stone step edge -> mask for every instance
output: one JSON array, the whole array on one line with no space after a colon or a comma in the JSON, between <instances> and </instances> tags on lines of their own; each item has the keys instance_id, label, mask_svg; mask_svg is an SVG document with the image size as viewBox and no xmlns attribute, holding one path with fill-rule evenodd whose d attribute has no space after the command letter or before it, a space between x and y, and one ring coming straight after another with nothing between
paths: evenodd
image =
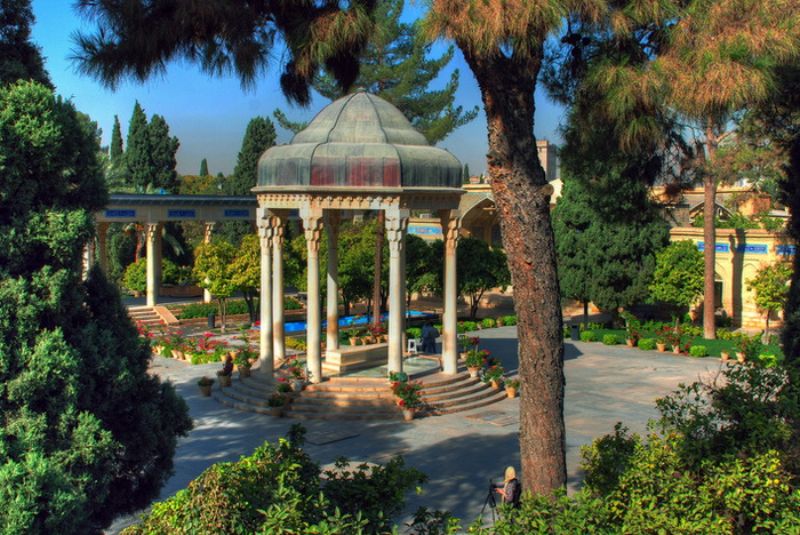
<instances>
[{"instance_id":1,"label":"stone step edge","mask_svg":"<svg viewBox=\"0 0 800 535\"><path fill-rule=\"evenodd\" d=\"M504 393L503 396L496 396L483 399L476 403L467 405L462 405L451 408L437 409L427 410L425 414L432 416L437 416L456 413L470 410L480 408L503 401L503 399L507 399L507 397Z\"/></svg>"},{"instance_id":2,"label":"stone step edge","mask_svg":"<svg viewBox=\"0 0 800 535\"><path fill-rule=\"evenodd\" d=\"M421 395L436 395L459 390L465 388L467 388L480 383L480 379L467 377L463 380L445 385L430 388L423 385L423 387L420 391Z\"/></svg>"},{"instance_id":3,"label":"stone step edge","mask_svg":"<svg viewBox=\"0 0 800 535\"><path fill-rule=\"evenodd\" d=\"M420 398L424 401L429 402L435 402L449 400L484 391L488 387L485 385L480 383L476 383L460 389L456 389L449 391L433 395L422 393Z\"/></svg>"},{"instance_id":4,"label":"stone step edge","mask_svg":"<svg viewBox=\"0 0 800 535\"><path fill-rule=\"evenodd\" d=\"M426 402L427 406L437 408L447 408L462 405L467 405L473 402L486 398L494 396L497 392L491 389L487 389L487 390L464 396L443 401Z\"/></svg>"}]
</instances>

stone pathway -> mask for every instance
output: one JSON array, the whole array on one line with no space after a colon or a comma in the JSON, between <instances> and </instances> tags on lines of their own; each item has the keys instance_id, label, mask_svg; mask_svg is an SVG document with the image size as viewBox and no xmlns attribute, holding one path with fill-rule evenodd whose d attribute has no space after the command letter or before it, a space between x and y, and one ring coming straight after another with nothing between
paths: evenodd
<instances>
[{"instance_id":1,"label":"stone pathway","mask_svg":"<svg viewBox=\"0 0 800 535\"><path fill-rule=\"evenodd\" d=\"M472 411L417 420L407 423L303 421L308 433L307 450L319 464L332 463L339 455L361 461L384 462L394 455L402 453L408 465L424 471L430 477L423 496L409 496L407 511L409 515L421 505L434 509L448 509L468 524L480 513L490 480L499 481L506 465L519 466L519 398ZM680 382L687 383L716 372L720 366L716 359L696 359L599 344L567 341L565 345L567 456L569 486L574 489L580 482L579 447L613 430L614 423L621 421L634 432L644 432L648 419L656 416L654 400L674 390ZM294 421L228 409L212 399L200 396L195 380L204 375L214 375L220 365L189 366L182 362L156 357L152 371L172 381L189 406L196 428L180 442L175 457L175 473L162 490L161 498L167 497L184 487L212 463L233 460L250 453L265 440L273 440L285 434ZM481 345L501 360L507 371L517 369L515 326L480 331ZM111 533L125 524L122 520L114 524Z\"/></svg>"}]
</instances>

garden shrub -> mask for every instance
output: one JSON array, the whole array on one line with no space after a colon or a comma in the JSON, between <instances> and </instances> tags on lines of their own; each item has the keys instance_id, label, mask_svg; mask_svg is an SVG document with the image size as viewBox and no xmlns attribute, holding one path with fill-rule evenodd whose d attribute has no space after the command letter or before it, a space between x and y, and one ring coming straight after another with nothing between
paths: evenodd
<instances>
[{"instance_id":1,"label":"garden shrub","mask_svg":"<svg viewBox=\"0 0 800 535\"><path fill-rule=\"evenodd\" d=\"M759 355L757 361L761 366L769 368L773 368L777 366L782 363L784 359L782 355L778 355L771 353L763 353Z\"/></svg>"},{"instance_id":2,"label":"garden shrub","mask_svg":"<svg viewBox=\"0 0 800 535\"><path fill-rule=\"evenodd\" d=\"M381 533L389 531L392 517L401 511L406 492L425 482L426 477L420 471L405 467L402 458L396 457L383 466L370 467L363 465L346 471L346 459L336 461L337 470L321 473L320 469L301 448L304 429L295 425L290 432L291 439L281 439L275 444L266 443L255 450L253 454L238 461L215 464L171 498L153 505L151 512L144 516L142 523L124 530L125 535L141 535L155 533L186 534L295 533Z\"/></svg>"},{"instance_id":3,"label":"garden shrub","mask_svg":"<svg viewBox=\"0 0 800 535\"><path fill-rule=\"evenodd\" d=\"M593 342L597 340L597 339L596 335L594 331L586 330L587 331L582 331L580 334L580 338L582 342Z\"/></svg>"},{"instance_id":4,"label":"garden shrub","mask_svg":"<svg viewBox=\"0 0 800 535\"><path fill-rule=\"evenodd\" d=\"M526 495L517 511L506 510L492 527L473 524L471 532L480 534L501 533L505 535L587 533L621 534L628 533L796 533L800 522L799 453L797 421L800 416L797 387L789 380L788 372L779 365L775 369L752 366L728 366L723 371L724 378L707 384L700 383L684 386L656 403L662 418L650 424L647 436L632 435L620 424L608 435L583 448L584 488L568 498L562 490L554 498Z\"/></svg>"},{"instance_id":5,"label":"garden shrub","mask_svg":"<svg viewBox=\"0 0 800 535\"><path fill-rule=\"evenodd\" d=\"M458 333L462 333L471 332L478 330L478 326L477 322L471 321L464 321L458 323L457 330Z\"/></svg>"},{"instance_id":6,"label":"garden shrub","mask_svg":"<svg viewBox=\"0 0 800 535\"><path fill-rule=\"evenodd\" d=\"M492 318L484 318L481 322L481 326L484 328L494 328L496 325L496 321Z\"/></svg>"},{"instance_id":7,"label":"garden shrub","mask_svg":"<svg viewBox=\"0 0 800 535\"><path fill-rule=\"evenodd\" d=\"M643 338L638 341L638 345L639 349L644 350L652 350L656 349L656 340L653 338Z\"/></svg>"},{"instance_id":8,"label":"garden shrub","mask_svg":"<svg viewBox=\"0 0 800 535\"><path fill-rule=\"evenodd\" d=\"M602 343L605 345L615 345L619 343L619 341L616 335L614 334L604 334L602 338Z\"/></svg>"},{"instance_id":9,"label":"garden shrub","mask_svg":"<svg viewBox=\"0 0 800 535\"><path fill-rule=\"evenodd\" d=\"M702 345L695 345L690 347L689 351L689 355L693 357L705 357L707 354L707 350L706 346Z\"/></svg>"},{"instance_id":10,"label":"garden shrub","mask_svg":"<svg viewBox=\"0 0 800 535\"><path fill-rule=\"evenodd\" d=\"M146 270L146 258L142 258L138 261L128 265L123 274L123 284L125 288L132 292L137 292L141 293L145 292L147 287Z\"/></svg>"},{"instance_id":11,"label":"garden shrub","mask_svg":"<svg viewBox=\"0 0 800 535\"><path fill-rule=\"evenodd\" d=\"M517 325L517 316L515 315L506 315L508 316L503 316L503 322L505 326L513 326Z\"/></svg>"},{"instance_id":12,"label":"garden shrub","mask_svg":"<svg viewBox=\"0 0 800 535\"><path fill-rule=\"evenodd\" d=\"M304 351L308 348L304 338L294 337L286 337L285 344L287 348L296 350L300 351Z\"/></svg>"}]
</instances>

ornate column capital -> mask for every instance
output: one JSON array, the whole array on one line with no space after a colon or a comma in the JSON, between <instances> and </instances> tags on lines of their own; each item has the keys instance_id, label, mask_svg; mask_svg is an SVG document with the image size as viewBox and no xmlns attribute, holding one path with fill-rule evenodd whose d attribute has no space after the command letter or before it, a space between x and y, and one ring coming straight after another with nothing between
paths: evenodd
<instances>
[{"instance_id":1,"label":"ornate column capital","mask_svg":"<svg viewBox=\"0 0 800 535\"><path fill-rule=\"evenodd\" d=\"M273 216L271 221L273 246L280 247L284 246L285 236L285 226L284 221L281 217L277 216Z\"/></svg>"},{"instance_id":2,"label":"ornate column capital","mask_svg":"<svg viewBox=\"0 0 800 535\"><path fill-rule=\"evenodd\" d=\"M147 240L156 240L161 227L161 223L156 222L156 223L149 222L145 224L145 228L146 236Z\"/></svg>"},{"instance_id":3,"label":"ornate column capital","mask_svg":"<svg viewBox=\"0 0 800 535\"><path fill-rule=\"evenodd\" d=\"M446 251L450 251L455 250L459 236L459 232L461 221L461 219L455 210L443 210L440 214L442 233Z\"/></svg>"},{"instance_id":4,"label":"ornate column capital","mask_svg":"<svg viewBox=\"0 0 800 535\"><path fill-rule=\"evenodd\" d=\"M320 244L321 235L323 227L323 218L320 211L309 211L304 213L301 210L301 216L303 224L304 233L309 252L318 253Z\"/></svg>"},{"instance_id":5,"label":"ornate column capital","mask_svg":"<svg viewBox=\"0 0 800 535\"><path fill-rule=\"evenodd\" d=\"M387 211L385 221L386 235L389 245L390 255L399 254L402 250L405 244L405 237L408 226L409 218L407 213L394 213Z\"/></svg>"},{"instance_id":6,"label":"ornate column capital","mask_svg":"<svg viewBox=\"0 0 800 535\"><path fill-rule=\"evenodd\" d=\"M210 221L205 221L204 224L204 242L208 244L211 240L213 232L216 222Z\"/></svg>"}]
</instances>

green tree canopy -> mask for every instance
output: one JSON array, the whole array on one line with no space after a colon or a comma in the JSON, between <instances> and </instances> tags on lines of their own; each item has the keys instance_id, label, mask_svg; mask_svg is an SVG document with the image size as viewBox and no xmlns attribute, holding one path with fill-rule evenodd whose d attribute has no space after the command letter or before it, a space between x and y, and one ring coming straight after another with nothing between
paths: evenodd
<instances>
[{"instance_id":1,"label":"green tree canopy","mask_svg":"<svg viewBox=\"0 0 800 535\"><path fill-rule=\"evenodd\" d=\"M200 167L199 176L207 176L209 175L207 159L203 158L201 161Z\"/></svg>"},{"instance_id":2,"label":"green tree canopy","mask_svg":"<svg viewBox=\"0 0 800 535\"><path fill-rule=\"evenodd\" d=\"M53 87L44 66L44 62L39 47L30 41L31 27L35 20L31 7L31 0L4 0L0 5L0 85L7 85L19 80L31 80L36 81L48 87Z\"/></svg>"},{"instance_id":3,"label":"green tree canopy","mask_svg":"<svg viewBox=\"0 0 800 535\"><path fill-rule=\"evenodd\" d=\"M179 145L178 138L169 136L169 127L163 117L155 114L148 123L146 115L141 105L136 101L128 129L127 148L125 152L125 164L128 180L135 191L141 192L161 188L173 193L179 190L179 180L175 170L176 162L176 155Z\"/></svg>"},{"instance_id":4,"label":"green tree canopy","mask_svg":"<svg viewBox=\"0 0 800 535\"><path fill-rule=\"evenodd\" d=\"M112 132L109 154L112 163L117 163L119 159L123 154L123 143L120 124L118 116L114 114L114 122Z\"/></svg>"},{"instance_id":5,"label":"green tree canopy","mask_svg":"<svg viewBox=\"0 0 800 535\"><path fill-rule=\"evenodd\" d=\"M690 307L703 293L703 256L691 240L674 242L659 252L656 258L656 267L650 287L651 294L653 301L668 303L680 308Z\"/></svg>"},{"instance_id":6,"label":"green tree canopy","mask_svg":"<svg viewBox=\"0 0 800 535\"><path fill-rule=\"evenodd\" d=\"M198 281L199 286L209 290L218 301L221 321L223 329L225 328L226 314L226 301L237 288L234 279L233 264L236 257L236 247L223 240L218 238L206 243L201 243L195 250L195 259L193 274Z\"/></svg>"},{"instance_id":7,"label":"green tree canopy","mask_svg":"<svg viewBox=\"0 0 800 535\"><path fill-rule=\"evenodd\" d=\"M0 176L0 318L0 410L0 500L8 506L0 510L0 531L11 533L88 533L108 524L115 515L141 508L154 498L170 474L177 438L191 428L187 407L172 388L147 372L150 355L148 343L138 336L115 288L108 284L99 268L92 271L86 281L81 280L82 248L94 235L92 213L106 205L107 195L97 157L96 126L44 86L26 81L0 89L0 152L3 156L3 172Z\"/></svg>"},{"instance_id":8,"label":"green tree canopy","mask_svg":"<svg viewBox=\"0 0 800 535\"><path fill-rule=\"evenodd\" d=\"M470 318L475 320L481 299L486 291L496 288L503 288L511 283L505 253L500 249L492 248L484 241L476 238L466 237L459 239L456 252L457 256L457 283L458 293L466 298L470 308ZM443 263L444 255L442 242L437 242L433 247L433 256L440 264L437 268L439 279L438 285L440 290L444 287L443 275L444 277Z\"/></svg>"},{"instance_id":9,"label":"green tree canopy","mask_svg":"<svg viewBox=\"0 0 800 535\"><path fill-rule=\"evenodd\" d=\"M757 271L754 277L746 281L746 287L748 291L754 292L754 301L758 309L765 314L766 323L764 336L765 340L769 340L769 325L770 315L783 309L787 300L789 289L789 282L792 276L792 267L790 263L785 261L779 261L775 263L763 265Z\"/></svg>"},{"instance_id":10,"label":"green tree canopy","mask_svg":"<svg viewBox=\"0 0 800 535\"><path fill-rule=\"evenodd\" d=\"M261 250L258 236L254 234L248 234L242 238L241 243L231 266L231 281L242 293L247 304L251 322L255 322L257 318L257 310L256 302L259 296L261 268Z\"/></svg>"}]
</instances>

